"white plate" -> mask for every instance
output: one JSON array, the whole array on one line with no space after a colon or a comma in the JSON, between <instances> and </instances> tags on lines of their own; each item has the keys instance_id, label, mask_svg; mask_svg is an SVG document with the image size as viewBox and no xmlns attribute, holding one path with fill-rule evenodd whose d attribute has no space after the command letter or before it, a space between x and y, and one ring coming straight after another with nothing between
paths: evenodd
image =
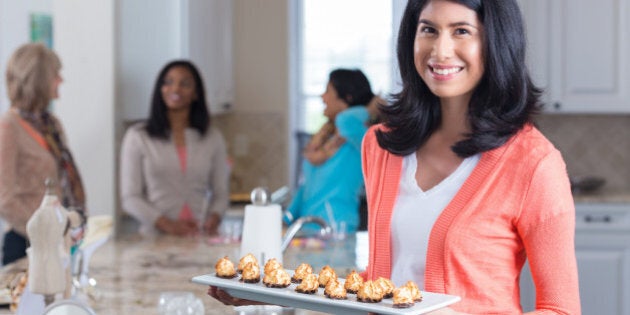
<instances>
[{"instance_id":1,"label":"white plate","mask_svg":"<svg viewBox=\"0 0 630 315\"><path fill-rule=\"evenodd\" d=\"M348 294L347 300L336 300L325 297L321 287L316 294L303 294L295 291L296 284L292 284L286 288L268 288L261 282L254 284L240 282L238 277L231 279L225 279L217 277L213 274L206 274L192 278L192 282L200 284L216 286L221 288L231 295L235 297L268 303L335 314L346 315L365 314L369 312L381 314L395 314L413 315L422 314L439 309L460 301L460 297L456 296L422 291L423 300L408 308L394 308L392 299L385 299L378 303L365 303L356 301L356 294ZM294 271L286 270L292 275Z\"/></svg>"}]
</instances>

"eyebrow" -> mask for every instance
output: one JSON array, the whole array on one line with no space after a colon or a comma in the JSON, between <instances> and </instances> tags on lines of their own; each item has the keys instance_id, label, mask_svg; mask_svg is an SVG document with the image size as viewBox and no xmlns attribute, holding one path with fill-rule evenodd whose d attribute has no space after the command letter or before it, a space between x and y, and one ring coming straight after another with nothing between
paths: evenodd
<instances>
[{"instance_id":1,"label":"eyebrow","mask_svg":"<svg viewBox=\"0 0 630 315\"><path fill-rule=\"evenodd\" d=\"M478 29L478 27L467 22L457 22L449 24L449 27L466 26L472 27L473 28ZM418 22L418 24L427 24L433 26L436 24L426 19L420 19Z\"/></svg>"}]
</instances>

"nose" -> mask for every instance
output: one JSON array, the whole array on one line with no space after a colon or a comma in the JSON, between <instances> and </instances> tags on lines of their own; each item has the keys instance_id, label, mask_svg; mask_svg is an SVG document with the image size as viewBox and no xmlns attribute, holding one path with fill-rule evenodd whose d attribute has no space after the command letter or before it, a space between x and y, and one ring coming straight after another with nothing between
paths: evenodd
<instances>
[{"instance_id":1,"label":"nose","mask_svg":"<svg viewBox=\"0 0 630 315\"><path fill-rule=\"evenodd\" d=\"M323 94L319 97L321 97L322 102L326 108L328 106L327 97L326 98L325 94Z\"/></svg>"},{"instance_id":2,"label":"nose","mask_svg":"<svg viewBox=\"0 0 630 315\"><path fill-rule=\"evenodd\" d=\"M439 60L443 60L452 57L454 50L454 43L453 39L449 36L445 35L441 35L435 40L432 51L432 56Z\"/></svg>"},{"instance_id":3,"label":"nose","mask_svg":"<svg viewBox=\"0 0 630 315\"><path fill-rule=\"evenodd\" d=\"M182 84L180 83L175 83L168 85L169 91L172 93L178 93L184 88Z\"/></svg>"}]
</instances>

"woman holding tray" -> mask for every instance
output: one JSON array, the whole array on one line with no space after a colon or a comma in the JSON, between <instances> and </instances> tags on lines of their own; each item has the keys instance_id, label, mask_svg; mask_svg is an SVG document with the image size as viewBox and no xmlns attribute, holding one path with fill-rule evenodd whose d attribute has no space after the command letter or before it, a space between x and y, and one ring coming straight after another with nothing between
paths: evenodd
<instances>
[{"instance_id":1,"label":"woman holding tray","mask_svg":"<svg viewBox=\"0 0 630 315\"><path fill-rule=\"evenodd\" d=\"M525 62L526 41L521 14L516 0L413 0L408 2L400 28L397 51L403 86L392 105L381 109L385 123L368 129L363 143L362 154L368 206L369 262L363 275L365 279L391 278L398 287L406 280L414 280L425 291L461 296L461 301L432 314L521 314L519 279L525 260L529 261L536 289L536 309L532 314L580 314L577 268L574 249L575 214L566 167L560 153L533 125L532 116L540 107L540 91L532 84ZM242 303L225 298L224 293L211 288L210 294L227 303Z\"/></svg>"}]
</instances>

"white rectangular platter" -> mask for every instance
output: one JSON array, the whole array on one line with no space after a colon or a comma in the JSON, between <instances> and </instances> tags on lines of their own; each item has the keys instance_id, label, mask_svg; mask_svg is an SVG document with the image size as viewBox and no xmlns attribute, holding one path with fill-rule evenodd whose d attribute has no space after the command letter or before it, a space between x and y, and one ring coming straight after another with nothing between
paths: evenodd
<instances>
[{"instance_id":1,"label":"white rectangular platter","mask_svg":"<svg viewBox=\"0 0 630 315\"><path fill-rule=\"evenodd\" d=\"M254 284L240 282L238 277L230 279L217 278L214 273L192 277L192 282L200 284L216 286L224 290L231 295L239 298L258 301L266 303L341 315L364 315L368 313L389 314L395 315L399 314L410 315L424 314L450 305L459 301L461 297L450 295L433 293L422 291L423 300L408 308L394 308L392 299L384 299L378 303L365 303L357 301L355 294L348 294L347 300L338 300L327 298L323 293L322 287L316 294L303 294L295 291L296 284L292 284L286 288L268 288L261 282ZM287 270L291 275L294 271Z\"/></svg>"}]
</instances>

